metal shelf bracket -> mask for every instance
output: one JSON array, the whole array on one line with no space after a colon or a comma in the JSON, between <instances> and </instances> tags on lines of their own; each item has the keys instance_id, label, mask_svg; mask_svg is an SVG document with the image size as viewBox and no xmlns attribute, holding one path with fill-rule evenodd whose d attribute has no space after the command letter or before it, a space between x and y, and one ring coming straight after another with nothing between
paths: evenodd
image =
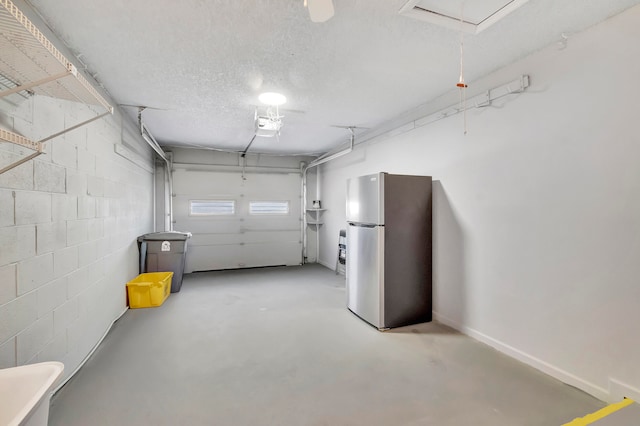
<instances>
[{"instance_id":1,"label":"metal shelf bracket","mask_svg":"<svg viewBox=\"0 0 640 426\"><path fill-rule=\"evenodd\" d=\"M33 141L25 137L0 128L0 140L31 149L35 152L1 169L0 174L12 169L34 158L43 153L43 143L113 113L113 108L84 77L77 69L37 28L10 0L0 0L0 49L2 53L0 60L0 75L16 85L0 92L0 98L23 91L32 91L36 94L78 102L88 105L96 105L105 108L106 112L37 141Z\"/></svg>"}]
</instances>

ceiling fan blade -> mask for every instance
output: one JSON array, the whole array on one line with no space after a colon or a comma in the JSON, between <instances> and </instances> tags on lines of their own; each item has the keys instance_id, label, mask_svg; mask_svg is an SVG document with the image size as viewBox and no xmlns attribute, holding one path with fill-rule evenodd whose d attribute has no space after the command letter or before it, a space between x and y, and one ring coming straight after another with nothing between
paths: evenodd
<instances>
[{"instance_id":1,"label":"ceiling fan blade","mask_svg":"<svg viewBox=\"0 0 640 426\"><path fill-rule=\"evenodd\" d=\"M309 11L310 17L312 22L320 23L329 20L334 14L334 6L332 0L307 0L307 4Z\"/></svg>"}]
</instances>

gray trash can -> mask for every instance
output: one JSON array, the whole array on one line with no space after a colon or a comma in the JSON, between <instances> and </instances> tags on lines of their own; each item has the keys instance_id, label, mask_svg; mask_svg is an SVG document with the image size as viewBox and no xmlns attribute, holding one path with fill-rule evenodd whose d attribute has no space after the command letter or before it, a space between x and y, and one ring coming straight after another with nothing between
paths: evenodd
<instances>
[{"instance_id":1,"label":"gray trash can","mask_svg":"<svg viewBox=\"0 0 640 426\"><path fill-rule=\"evenodd\" d=\"M140 256L140 273L153 272L168 272L170 271L174 273L171 286L171 293L175 293L180 291L182 284L187 248L187 240L191 237L191 233L171 231L172 232L158 232L146 234L137 238Z\"/></svg>"}]
</instances>

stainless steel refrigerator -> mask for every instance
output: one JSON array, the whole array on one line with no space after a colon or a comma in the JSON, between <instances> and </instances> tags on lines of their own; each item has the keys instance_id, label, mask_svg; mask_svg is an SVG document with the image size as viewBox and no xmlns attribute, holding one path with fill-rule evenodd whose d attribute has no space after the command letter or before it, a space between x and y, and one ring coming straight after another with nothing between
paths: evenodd
<instances>
[{"instance_id":1,"label":"stainless steel refrigerator","mask_svg":"<svg viewBox=\"0 0 640 426\"><path fill-rule=\"evenodd\" d=\"M347 303L348 309L362 319L380 330L423 322L431 321L432 313L432 177L378 173L347 180L347 257L346 261Z\"/></svg>"}]
</instances>

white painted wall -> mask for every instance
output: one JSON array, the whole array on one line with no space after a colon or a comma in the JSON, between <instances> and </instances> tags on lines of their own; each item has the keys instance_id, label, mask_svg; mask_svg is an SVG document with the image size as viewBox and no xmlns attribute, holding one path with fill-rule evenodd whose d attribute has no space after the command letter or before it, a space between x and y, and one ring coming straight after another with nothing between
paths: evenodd
<instances>
[{"instance_id":1,"label":"white painted wall","mask_svg":"<svg viewBox=\"0 0 640 426\"><path fill-rule=\"evenodd\" d=\"M434 309L439 320L603 399L615 399L625 395L640 398L640 343L637 327L640 322L640 140L638 135L637 78L640 73L640 7L635 7L582 33L571 36L565 49L553 45L470 85L470 96L529 73L532 85L524 94L507 97L488 108L468 112L468 134L464 136L461 114L393 137L383 137L359 146L353 153L322 167L322 198L328 208L322 239L321 262L334 267L334 237L345 222L345 184L346 178L379 171L431 175L434 179ZM448 104L456 103L457 94L452 92ZM437 102L446 107L446 98Z\"/></svg>"},{"instance_id":2,"label":"white painted wall","mask_svg":"<svg viewBox=\"0 0 640 426\"><path fill-rule=\"evenodd\" d=\"M122 132L121 116L117 113L45 143L47 153L0 176L0 368L51 360L64 361L66 376L73 371L98 341L114 319L126 308L126 283L138 274L137 236L152 230L152 174L114 152L115 145L124 145L144 162L151 164L151 150L128 131ZM13 95L0 103L0 126L35 139L54 133L95 115L86 105L39 96L23 100ZM14 158L23 156L28 150L6 143L0 143L0 166L6 165Z\"/></svg>"}]
</instances>

